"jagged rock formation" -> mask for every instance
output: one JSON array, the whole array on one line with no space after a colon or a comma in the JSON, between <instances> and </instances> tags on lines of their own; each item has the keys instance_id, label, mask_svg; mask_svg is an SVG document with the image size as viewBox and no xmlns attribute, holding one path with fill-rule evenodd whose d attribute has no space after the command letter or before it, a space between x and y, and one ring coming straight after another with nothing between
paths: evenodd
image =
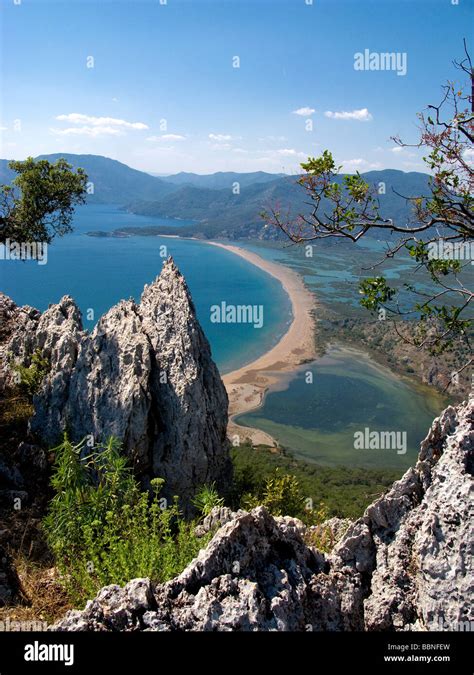
<instances>
[{"instance_id":1,"label":"jagged rock formation","mask_svg":"<svg viewBox=\"0 0 474 675\"><path fill-rule=\"evenodd\" d=\"M327 557L307 544L305 526L292 518L274 518L262 507L230 517L225 508L213 514L203 529L213 522L224 522L208 545L180 576L164 584L155 586L146 579L135 579L124 587L110 586L102 589L83 611L72 611L53 630L274 630L464 630L474 619L471 607L474 593L474 580L471 561L474 448L474 406L472 401L455 408L449 407L436 419L422 444L418 462L353 524Z\"/></svg>"},{"instance_id":2,"label":"jagged rock formation","mask_svg":"<svg viewBox=\"0 0 474 675\"><path fill-rule=\"evenodd\" d=\"M196 536L201 537L210 532L217 529L223 525L241 515L243 515L247 512L241 510L234 512L228 507L224 506L214 507L208 515L204 517L202 522L196 526L195 531Z\"/></svg>"},{"instance_id":3,"label":"jagged rock formation","mask_svg":"<svg viewBox=\"0 0 474 675\"><path fill-rule=\"evenodd\" d=\"M244 513L221 527L215 537L183 573L173 580L154 589L148 579L134 580L123 589L117 586L103 588L97 598L88 604L84 612L73 612L57 627L61 629L106 629L119 630L137 628L159 630L265 630L270 628L296 630L305 620L306 604L310 599L308 591L311 577L325 568L323 556L307 547L302 538L300 522L289 518L274 519L262 506L249 513Z\"/></svg>"},{"instance_id":4,"label":"jagged rock formation","mask_svg":"<svg viewBox=\"0 0 474 675\"><path fill-rule=\"evenodd\" d=\"M456 408L448 407L433 424L426 439L422 443L418 461L414 469L408 471L386 496L367 509L366 517L376 552L371 580L371 594L365 603L365 624L368 629L390 629L410 625L416 628L460 630L474 620L472 605L474 594L473 546L474 462L474 401Z\"/></svg>"},{"instance_id":5,"label":"jagged rock formation","mask_svg":"<svg viewBox=\"0 0 474 675\"><path fill-rule=\"evenodd\" d=\"M25 324L31 321L34 327L41 313L28 306L20 308L7 296L0 292L0 394L4 391L6 386L11 383L12 375L8 365L11 352L10 345L10 341L14 336L16 332L20 333L23 332Z\"/></svg>"},{"instance_id":6,"label":"jagged rock formation","mask_svg":"<svg viewBox=\"0 0 474 675\"><path fill-rule=\"evenodd\" d=\"M198 485L213 482L222 490L229 484L231 471L226 436L228 402L226 392L211 356L209 344L198 322L188 288L171 258L164 264L162 272L153 283L145 288L138 304L131 300L121 301L102 317L90 335L83 330L80 310L68 295L42 314L30 308L8 308L15 316L16 327L4 349L25 364L37 348L49 361L51 366L39 392L33 399L35 413L30 422L30 430L46 444L54 445L66 429L73 442L90 435L96 443L114 435L123 442L124 451L130 456L136 473L145 485L152 476L165 478L164 497L180 496L185 509Z\"/></svg>"}]
</instances>

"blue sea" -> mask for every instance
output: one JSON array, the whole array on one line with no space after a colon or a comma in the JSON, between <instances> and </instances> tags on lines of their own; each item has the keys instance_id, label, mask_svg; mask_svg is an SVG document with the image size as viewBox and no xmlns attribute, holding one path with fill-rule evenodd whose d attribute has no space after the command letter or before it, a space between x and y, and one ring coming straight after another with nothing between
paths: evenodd
<instances>
[{"instance_id":1,"label":"blue sea","mask_svg":"<svg viewBox=\"0 0 474 675\"><path fill-rule=\"evenodd\" d=\"M145 284L152 282L159 273L164 260L163 253L172 257L188 283L200 322L210 342L214 359L223 374L252 361L272 347L286 331L291 319L291 302L277 280L236 255L222 249L198 241L159 237L135 236L126 238L92 237L85 233L92 231L110 231L126 227L145 227L151 225L175 225L178 232L184 221L157 219L130 214L113 205L88 205L77 208L73 224L74 232L54 241L48 248L47 265L40 265L35 261L1 261L0 266L0 289L19 305L28 304L42 311L68 293L74 298L82 311L84 326L91 329L103 313L120 300L132 297L138 300ZM263 309L263 326L259 329L250 324L211 323L210 307L223 302L233 305L261 305ZM92 309L94 320L87 319Z\"/></svg>"},{"instance_id":2,"label":"blue sea","mask_svg":"<svg viewBox=\"0 0 474 675\"><path fill-rule=\"evenodd\" d=\"M223 374L252 361L276 344L291 322L291 302L277 280L235 254L199 241L155 236L107 237L87 236L89 232L155 225L174 225L178 232L184 221L157 219L130 214L113 205L88 205L77 209L74 220L74 233L56 239L48 249L48 263L40 266L36 261L0 261L0 289L20 305L28 304L43 310L67 293L74 298L83 312L84 326L90 330L104 312L120 300L132 297L138 300L145 284L152 282L159 273L165 257L171 255L188 282L200 322L210 342L214 359ZM386 369L381 369L361 352L335 349L331 355L306 366L277 391L268 393L261 409L240 417L242 423L266 430L301 459L327 465L404 468L415 461L418 447L432 419L443 407L436 393L402 381ZM354 301L354 251L323 251L311 263L300 260L303 252L239 241L240 246L253 250L265 258L289 265L303 274L306 284L329 306L342 303L344 313ZM379 430L403 429L408 433L409 446L406 454L354 451L353 431L366 425ZM223 302L232 305L262 305L264 321L261 329L249 324L212 323L210 308ZM314 386L306 386L306 370L314 374Z\"/></svg>"}]
</instances>

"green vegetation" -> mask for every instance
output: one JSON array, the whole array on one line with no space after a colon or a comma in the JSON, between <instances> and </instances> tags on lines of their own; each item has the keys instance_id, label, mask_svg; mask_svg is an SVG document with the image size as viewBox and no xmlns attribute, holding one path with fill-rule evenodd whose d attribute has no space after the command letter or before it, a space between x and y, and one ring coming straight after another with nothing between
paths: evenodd
<instances>
[{"instance_id":1,"label":"green vegetation","mask_svg":"<svg viewBox=\"0 0 474 675\"><path fill-rule=\"evenodd\" d=\"M224 499L220 497L214 483L210 485L204 485L196 494L192 502L195 507L206 517L215 507L220 507L224 505Z\"/></svg>"},{"instance_id":2,"label":"green vegetation","mask_svg":"<svg viewBox=\"0 0 474 675\"><path fill-rule=\"evenodd\" d=\"M19 243L35 241L50 243L56 234L61 236L72 230L71 223L75 205L85 202L87 176L83 170L72 171L70 166L62 157L54 165L47 160L35 160L30 157L24 161L10 161L9 168L18 174L11 185L0 185L0 244L10 240Z\"/></svg>"},{"instance_id":3,"label":"green vegetation","mask_svg":"<svg viewBox=\"0 0 474 675\"><path fill-rule=\"evenodd\" d=\"M31 397L38 392L42 382L49 369L49 362L42 354L41 350L36 349L29 360L29 364L25 365L20 363L11 362L11 369L15 372L19 390Z\"/></svg>"},{"instance_id":4,"label":"green vegetation","mask_svg":"<svg viewBox=\"0 0 474 675\"><path fill-rule=\"evenodd\" d=\"M233 505L245 508L259 504L266 504L275 515L291 515L299 517L308 524L316 524L327 518L335 516L353 519L361 516L365 508L390 487L393 482L401 477L399 472L391 470L372 470L341 467L324 467L295 460L290 455L283 452L277 452L265 446L253 447L248 443L232 449L232 456L234 467L234 486Z\"/></svg>"},{"instance_id":5,"label":"green vegetation","mask_svg":"<svg viewBox=\"0 0 474 675\"><path fill-rule=\"evenodd\" d=\"M300 489L299 483L295 476L281 473L278 466L273 475L266 477L260 490L255 494L249 493L242 496L242 505L247 508L251 509L261 505L266 507L273 515L277 516L290 515L288 516L298 517L305 512L305 498Z\"/></svg>"},{"instance_id":6,"label":"green vegetation","mask_svg":"<svg viewBox=\"0 0 474 675\"><path fill-rule=\"evenodd\" d=\"M241 503L243 508L250 509L260 506L266 507L273 516L289 516L298 518L308 525L314 525L319 524L327 519L327 508L321 503L315 510L312 498L306 497L296 476L283 473L280 467L276 467L271 475L265 477L262 483L256 485L256 493L247 493L242 496Z\"/></svg>"},{"instance_id":7,"label":"green vegetation","mask_svg":"<svg viewBox=\"0 0 474 675\"><path fill-rule=\"evenodd\" d=\"M102 586L114 583L122 585L137 577L149 577L156 582L163 582L178 575L208 541L207 537L197 538L194 532L195 522L186 522L180 515L177 498L169 505L159 496L164 480L157 478L151 481L154 496L141 491L127 464L127 460L119 453L120 445L113 437L107 443L89 451L84 441L74 446L66 437L61 445L55 449L55 464L52 482L55 494L44 522L48 543L53 553L69 597L76 604L80 604L97 593Z\"/></svg>"},{"instance_id":8,"label":"green vegetation","mask_svg":"<svg viewBox=\"0 0 474 675\"><path fill-rule=\"evenodd\" d=\"M105 444L89 449L84 441L74 446L66 436L63 443L55 449L55 464L51 483L55 493L44 521L46 535L69 600L76 606L95 595L101 587L114 583L122 585L134 577L149 577L156 582L163 582L179 574L207 543L212 535L198 538L194 532L196 521L184 521L176 497L170 506L160 495L164 480L157 478L151 481L152 495L141 490L120 450L120 443L113 437ZM343 469L329 469L303 464L282 453L277 454L265 447L254 448L246 444L234 450L235 483L231 506L249 509L262 504L274 515L288 515L300 518L308 525L319 524L332 515L354 518L361 515L365 506L380 492L386 489L396 476L388 472L372 472ZM213 507L225 504L213 485L203 486L193 499L204 517ZM331 547L326 532L313 531L319 546L323 548Z\"/></svg>"},{"instance_id":9,"label":"green vegetation","mask_svg":"<svg viewBox=\"0 0 474 675\"><path fill-rule=\"evenodd\" d=\"M409 218L403 223L397 223L392 214L388 218L380 208L387 192L386 185L371 185L357 172L352 176L341 176L341 166L337 166L331 153L326 149L319 158L310 157L301 166L305 173L297 180L312 209L309 216L303 212L296 218L277 205L263 215L268 224L274 226L295 243L299 244L330 239L355 243L370 233L388 242L383 258L389 261L404 252L410 256L414 269L424 269L436 289L426 292L420 285L404 284L404 295L396 288L390 286L386 276L380 275L362 280L359 285L362 306L379 315L379 319L391 318L397 326L401 320L416 319L416 329L408 339L415 346L436 355L451 349L458 339L462 339L471 353L470 332L473 323L470 309L474 294L463 271L469 271L474 232L473 166L466 158L472 147L474 69L465 45L465 59L455 64L466 80L463 87L448 80L440 105L428 105L429 114L418 114L421 134L417 146L427 152L423 159L431 174L428 193L401 194L412 209ZM451 377L452 384L456 385L458 373L472 364L471 357ZM398 137L392 137L399 148L408 146ZM389 241L389 235L396 235L396 239ZM383 260L372 267L377 269Z\"/></svg>"}]
</instances>

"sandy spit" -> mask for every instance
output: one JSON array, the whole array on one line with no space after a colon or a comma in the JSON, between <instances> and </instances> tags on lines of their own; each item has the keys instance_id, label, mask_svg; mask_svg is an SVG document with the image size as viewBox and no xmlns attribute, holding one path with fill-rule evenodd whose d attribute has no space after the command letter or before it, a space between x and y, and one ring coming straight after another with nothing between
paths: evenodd
<instances>
[{"instance_id":1,"label":"sandy spit","mask_svg":"<svg viewBox=\"0 0 474 675\"><path fill-rule=\"evenodd\" d=\"M260 430L237 425L233 419L236 415L256 409L262 404L265 393L270 389L277 387L280 381L304 362L313 360L316 356L315 341L315 323L311 313L317 306L315 297L306 287L300 275L285 266L265 260L255 253L236 246L219 242L206 242L236 254L255 265L279 280L291 300L293 320L287 331L274 347L254 361L222 377L229 397L229 419L228 434L231 439L236 435L241 439L250 438L253 444L278 445L271 436Z\"/></svg>"}]
</instances>

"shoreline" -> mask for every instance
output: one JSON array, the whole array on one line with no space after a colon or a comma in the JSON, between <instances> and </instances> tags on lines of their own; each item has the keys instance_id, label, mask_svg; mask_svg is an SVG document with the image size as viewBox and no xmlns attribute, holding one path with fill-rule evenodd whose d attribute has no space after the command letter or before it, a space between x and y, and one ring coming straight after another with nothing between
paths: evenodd
<instances>
[{"instance_id":1,"label":"shoreline","mask_svg":"<svg viewBox=\"0 0 474 675\"><path fill-rule=\"evenodd\" d=\"M266 392L277 385L288 374L293 371L304 362L314 360L317 355L315 343L315 322L310 312L318 306L314 295L307 289L301 276L286 266L266 260L255 253L231 244L208 241L209 244L222 248L239 256L271 275L281 283L291 302L293 319L288 329L276 344L267 352L253 361L233 371L222 376L229 399L229 414L228 435L249 438L255 444L278 445L276 440L268 434L258 429L239 425L233 420L237 415L257 409L262 405Z\"/></svg>"}]
</instances>

